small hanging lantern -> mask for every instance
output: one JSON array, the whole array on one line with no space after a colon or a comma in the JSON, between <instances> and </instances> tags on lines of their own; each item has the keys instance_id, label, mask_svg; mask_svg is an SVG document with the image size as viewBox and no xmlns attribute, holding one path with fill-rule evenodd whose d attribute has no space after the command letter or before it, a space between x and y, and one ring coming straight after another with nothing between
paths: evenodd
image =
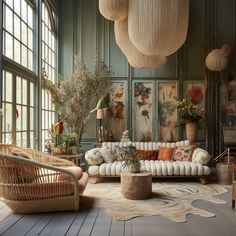
<instances>
[{"instance_id":1,"label":"small hanging lantern","mask_svg":"<svg viewBox=\"0 0 236 236\"><path fill-rule=\"evenodd\" d=\"M142 53L134 46L130 40L128 33L128 19L127 19L119 21L115 21L114 25L115 37L117 43L121 50L125 55L130 65L136 68L154 68L158 67L166 62L166 58L162 58L157 55L146 55Z\"/></svg>"},{"instance_id":2,"label":"small hanging lantern","mask_svg":"<svg viewBox=\"0 0 236 236\"><path fill-rule=\"evenodd\" d=\"M127 18L128 14L128 0L99 0L99 10L102 15L107 19L112 20L121 20Z\"/></svg>"},{"instance_id":3,"label":"small hanging lantern","mask_svg":"<svg viewBox=\"0 0 236 236\"><path fill-rule=\"evenodd\" d=\"M228 63L228 57L224 55L227 55L226 51L219 49L214 49L207 55L205 63L207 68L212 71L217 71L219 72L223 70L227 67Z\"/></svg>"},{"instance_id":4,"label":"small hanging lantern","mask_svg":"<svg viewBox=\"0 0 236 236\"><path fill-rule=\"evenodd\" d=\"M185 40L187 35L189 12L189 0L129 0L128 27L128 33L131 41L135 46L139 50L144 54L151 55L155 54L164 57L172 54L178 50L183 44Z\"/></svg>"}]
</instances>

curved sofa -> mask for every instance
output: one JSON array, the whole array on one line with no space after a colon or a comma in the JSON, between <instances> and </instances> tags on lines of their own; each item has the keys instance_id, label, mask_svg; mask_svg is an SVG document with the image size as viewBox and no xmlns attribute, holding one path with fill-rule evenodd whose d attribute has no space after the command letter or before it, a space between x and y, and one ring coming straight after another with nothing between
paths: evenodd
<instances>
[{"instance_id":1,"label":"curved sofa","mask_svg":"<svg viewBox=\"0 0 236 236\"><path fill-rule=\"evenodd\" d=\"M145 160L140 160L141 166L141 170L151 172L153 177L198 177L202 183L206 183L205 177L210 175L210 168L207 166L199 163L187 161L177 161ZM118 146L123 147L131 145L135 147L140 150L158 150L159 147L172 147L187 146L191 143L187 140L174 143L147 142L102 142L102 148L109 147L114 153ZM118 161L116 160L111 163L103 163L100 165L93 165L89 166L88 170L89 176L94 178L93 182L97 182L99 177L119 177L123 169L122 165L124 161Z\"/></svg>"}]
</instances>

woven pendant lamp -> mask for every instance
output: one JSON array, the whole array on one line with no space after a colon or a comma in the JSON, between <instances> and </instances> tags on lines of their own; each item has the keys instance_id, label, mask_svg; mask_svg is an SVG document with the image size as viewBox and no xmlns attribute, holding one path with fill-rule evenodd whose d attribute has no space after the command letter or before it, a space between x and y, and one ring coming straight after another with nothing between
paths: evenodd
<instances>
[{"instance_id":1,"label":"woven pendant lamp","mask_svg":"<svg viewBox=\"0 0 236 236\"><path fill-rule=\"evenodd\" d=\"M128 0L99 0L99 10L102 15L107 19L112 20L121 20L127 18L128 14Z\"/></svg>"},{"instance_id":2,"label":"woven pendant lamp","mask_svg":"<svg viewBox=\"0 0 236 236\"><path fill-rule=\"evenodd\" d=\"M223 70L227 67L228 63L228 57L224 55L224 52L220 49L214 49L207 55L205 63L207 68L212 71L217 71L219 72Z\"/></svg>"},{"instance_id":3,"label":"woven pendant lamp","mask_svg":"<svg viewBox=\"0 0 236 236\"><path fill-rule=\"evenodd\" d=\"M128 33L131 41L135 46L139 50L143 53L149 55L153 54L163 56L167 56L174 53L181 47L184 42L186 38L187 34L189 11L189 0L129 0L128 27Z\"/></svg>"},{"instance_id":4,"label":"woven pendant lamp","mask_svg":"<svg viewBox=\"0 0 236 236\"><path fill-rule=\"evenodd\" d=\"M154 68L158 67L166 62L166 59L160 57L156 55L146 55L142 53L134 46L130 40L128 33L128 19L127 19L119 21L115 21L114 26L115 35L115 39L122 52L125 54L130 65L136 68Z\"/></svg>"}]
</instances>

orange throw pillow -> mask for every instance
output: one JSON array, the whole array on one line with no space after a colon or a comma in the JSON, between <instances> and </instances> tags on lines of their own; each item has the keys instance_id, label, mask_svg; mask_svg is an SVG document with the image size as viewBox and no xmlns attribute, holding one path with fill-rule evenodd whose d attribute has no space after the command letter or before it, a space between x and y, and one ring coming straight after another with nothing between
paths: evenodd
<instances>
[{"instance_id":1,"label":"orange throw pillow","mask_svg":"<svg viewBox=\"0 0 236 236\"><path fill-rule=\"evenodd\" d=\"M172 158L174 150L175 150L175 148L159 147L158 150L158 160L169 161L173 161L173 158Z\"/></svg>"}]
</instances>

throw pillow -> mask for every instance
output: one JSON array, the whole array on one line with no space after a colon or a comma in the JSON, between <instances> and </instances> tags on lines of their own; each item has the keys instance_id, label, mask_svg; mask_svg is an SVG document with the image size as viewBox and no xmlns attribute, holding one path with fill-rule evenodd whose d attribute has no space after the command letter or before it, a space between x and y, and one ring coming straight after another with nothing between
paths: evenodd
<instances>
[{"instance_id":1,"label":"throw pillow","mask_svg":"<svg viewBox=\"0 0 236 236\"><path fill-rule=\"evenodd\" d=\"M112 163L116 158L115 154L114 154L110 148L106 147L101 147L103 148L99 148L99 152L100 152L104 161L104 162L108 163Z\"/></svg>"},{"instance_id":2,"label":"throw pillow","mask_svg":"<svg viewBox=\"0 0 236 236\"><path fill-rule=\"evenodd\" d=\"M37 176L37 168L34 166L30 164L25 164L18 162L20 163L13 161L9 161L9 165L5 167L7 170L9 177L10 175L8 182L11 183L29 183L33 181ZM29 155L23 150L19 148L13 147L10 150L10 154L28 159L30 159L30 155Z\"/></svg>"},{"instance_id":3,"label":"throw pillow","mask_svg":"<svg viewBox=\"0 0 236 236\"><path fill-rule=\"evenodd\" d=\"M174 148L168 147L170 148L164 147L159 147L158 150L158 160L169 161L173 161L173 158L172 158L174 150L176 149Z\"/></svg>"},{"instance_id":4,"label":"throw pillow","mask_svg":"<svg viewBox=\"0 0 236 236\"><path fill-rule=\"evenodd\" d=\"M193 153L192 156L192 162L194 163L198 163L204 165L206 165L210 159L211 156L210 155L207 151L201 148L196 148Z\"/></svg>"},{"instance_id":5,"label":"throw pillow","mask_svg":"<svg viewBox=\"0 0 236 236\"><path fill-rule=\"evenodd\" d=\"M138 150L137 148L136 153L141 155L142 156L141 160L157 160L158 158L158 151L150 150Z\"/></svg>"},{"instance_id":6,"label":"throw pillow","mask_svg":"<svg viewBox=\"0 0 236 236\"><path fill-rule=\"evenodd\" d=\"M181 146L176 149L174 153L173 159L177 161L191 161L192 159L192 154L194 150L197 147L194 145L190 145L186 146Z\"/></svg>"},{"instance_id":7,"label":"throw pillow","mask_svg":"<svg viewBox=\"0 0 236 236\"><path fill-rule=\"evenodd\" d=\"M85 159L89 165L99 165L103 163L103 159L101 154L99 150L99 148L96 148L92 149L86 152L85 155Z\"/></svg>"},{"instance_id":8,"label":"throw pillow","mask_svg":"<svg viewBox=\"0 0 236 236\"><path fill-rule=\"evenodd\" d=\"M30 155L28 155L25 151L20 148L12 147L11 149L10 147L10 152L11 154L16 156L20 156L27 159L30 159Z\"/></svg>"},{"instance_id":9,"label":"throw pillow","mask_svg":"<svg viewBox=\"0 0 236 236\"><path fill-rule=\"evenodd\" d=\"M117 161L122 161L124 157L125 152L124 148L120 147L121 146L116 146L114 153L115 157Z\"/></svg>"}]
</instances>

